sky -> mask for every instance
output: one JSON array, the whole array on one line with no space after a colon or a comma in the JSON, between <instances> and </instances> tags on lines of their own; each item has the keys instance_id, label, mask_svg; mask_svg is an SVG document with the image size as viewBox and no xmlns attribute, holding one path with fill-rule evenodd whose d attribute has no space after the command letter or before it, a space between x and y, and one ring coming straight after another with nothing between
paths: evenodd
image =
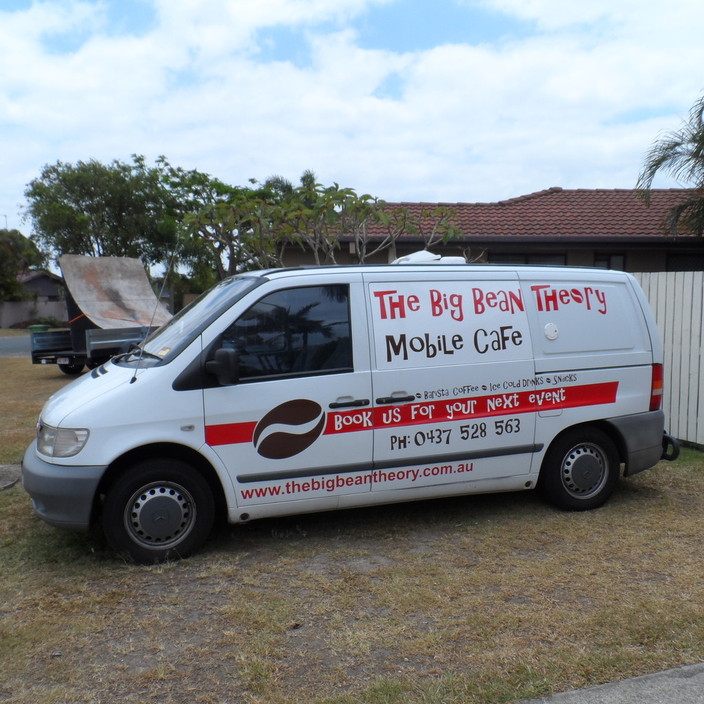
<instances>
[{"instance_id":1,"label":"sky","mask_svg":"<svg viewBox=\"0 0 704 704\"><path fill-rule=\"evenodd\" d=\"M634 188L647 151L656 139L681 127L692 105L704 94L704 2L700 0L398 0L0 0L0 224L31 235L31 223L24 216L26 186L50 163L131 161L133 153L145 156L149 164L163 154L172 165L201 171L235 186L278 175L297 183L303 171L312 170L323 185L337 184L393 202L495 202L550 188ZM662 176L653 185L660 187L687 186Z\"/></svg>"}]
</instances>

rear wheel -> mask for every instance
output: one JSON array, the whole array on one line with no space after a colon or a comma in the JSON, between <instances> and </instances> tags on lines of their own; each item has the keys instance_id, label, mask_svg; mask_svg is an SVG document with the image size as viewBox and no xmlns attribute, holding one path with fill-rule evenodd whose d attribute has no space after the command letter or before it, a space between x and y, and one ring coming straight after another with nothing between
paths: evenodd
<instances>
[{"instance_id":1,"label":"rear wheel","mask_svg":"<svg viewBox=\"0 0 704 704\"><path fill-rule=\"evenodd\" d=\"M146 461L133 466L116 481L107 493L103 509L103 530L110 545L118 552L127 554L137 562L147 564L186 557L197 551L207 539L214 521L214 498L208 483L202 475L187 463L177 460L161 459Z\"/></svg>"},{"instance_id":2,"label":"rear wheel","mask_svg":"<svg viewBox=\"0 0 704 704\"><path fill-rule=\"evenodd\" d=\"M539 486L546 498L558 507L573 510L588 510L602 505L612 493L618 480L620 472L620 464L618 452L613 442L606 433L597 428L588 426L571 430L558 437L546 454L541 471Z\"/></svg>"},{"instance_id":3,"label":"rear wheel","mask_svg":"<svg viewBox=\"0 0 704 704\"><path fill-rule=\"evenodd\" d=\"M81 374L84 368L84 361L81 359L73 359L67 363L60 363L57 365L62 372L67 375L72 376Z\"/></svg>"}]
</instances>

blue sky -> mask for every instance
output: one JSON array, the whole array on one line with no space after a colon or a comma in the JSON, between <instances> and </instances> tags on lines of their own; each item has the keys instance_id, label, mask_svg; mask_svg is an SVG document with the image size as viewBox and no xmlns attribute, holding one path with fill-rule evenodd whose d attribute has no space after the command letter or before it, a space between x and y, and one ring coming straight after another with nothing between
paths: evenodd
<instances>
[{"instance_id":1,"label":"blue sky","mask_svg":"<svg viewBox=\"0 0 704 704\"><path fill-rule=\"evenodd\" d=\"M25 187L48 164L94 159L106 162L142 153L150 162L164 154L173 165L202 170L235 185L277 174L295 181L309 168L326 184L336 183L392 201L496 201L556 186L567 188L633 188L647 148L659 134L679 128L691 105L704 93L704 4L699 0L589 0L305 0L0 0L0 222L30 234L31 223L21 221ZM668 187L679 185L663 177L656 185Z\"/></svg>"}]
</instances>

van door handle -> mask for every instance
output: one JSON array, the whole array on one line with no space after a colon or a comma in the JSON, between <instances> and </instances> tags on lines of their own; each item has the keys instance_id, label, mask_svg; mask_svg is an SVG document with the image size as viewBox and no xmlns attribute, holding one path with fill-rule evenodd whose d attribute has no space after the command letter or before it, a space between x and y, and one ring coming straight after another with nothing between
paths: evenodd
<instances>
[{"instance_id":1,"label":"van door handle","mask_svg":"<svg viewBox=\"0 0 704 704\"><path fill-rule=\"evenodd\" d=\"M329 408L334 409L346 408L351 407L360 407L367 406L371 403L369 399L352 399L348 401L343 401L339 400L335 402L329 403Z\"/></svg>"},{"instance_id":2,"label":"van door handle","mask_svg":"<svg viewBox=\"0 0 704 704\"><path fill-rule=\"evenodd\" d=\"M413 395L404 395L402 396L395 396L381 397L376 399L376 404L393 404L414 401L416 397Z\"/></svg>"}]
</instances>

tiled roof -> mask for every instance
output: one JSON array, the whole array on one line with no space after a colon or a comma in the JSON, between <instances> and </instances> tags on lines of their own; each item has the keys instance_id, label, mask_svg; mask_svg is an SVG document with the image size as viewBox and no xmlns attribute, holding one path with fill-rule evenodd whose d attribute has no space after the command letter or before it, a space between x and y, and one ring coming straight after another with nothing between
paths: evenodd
<instances>
[{"instance_id":1,"label":"tiled roof","mask_svg":"<svg viewBox=\"0 0 704 704\"><path fill-rule=\"evenodd\" d=\"M538 240L565 238L580 240L609 239L673 239L665 230L663 223L666 213L694 193L694 189L655 189L651 191L650 206L646 205L636 190L579 189L571 190L554 187L546 190L495 203L389 203L389 207L407 208L412 214L419 215L425 210L441 206L455 212L454 222L461 230L463 239L484 241L507 238Z\"/></svg>"}]
</instances>

